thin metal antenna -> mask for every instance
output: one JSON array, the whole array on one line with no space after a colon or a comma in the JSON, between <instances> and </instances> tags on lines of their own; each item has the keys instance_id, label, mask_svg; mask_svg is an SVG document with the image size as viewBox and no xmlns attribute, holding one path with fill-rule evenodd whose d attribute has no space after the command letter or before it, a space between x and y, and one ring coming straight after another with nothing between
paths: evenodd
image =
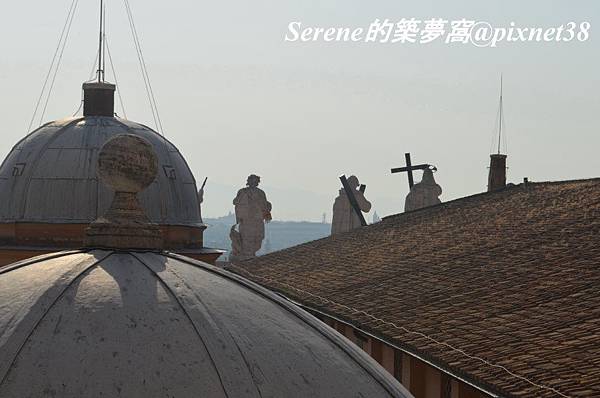
<instances>
[{"instance_id":1,"label":"thin metal antenna","mask_svg":"<svg viewBox=\"0 0 600 398\"><path fill-rule=\"evenodd\" d=\"M502 153L501 152L502 129L503 109L503 76L501 72L500 87L500 97L499 124L499 128L498 149L498 154Z\"/></svg>"},{"instance_id":2,"label":"thin metal antenna","mask_svg":"<svg viewBox=\"0 0 600 398\"><path fill-rule=\"evenodd\" d=\"M98 68L97 72L98 84L104 80L103 61L103 37L104 31L103 33L104 15L104 4L103 0L100 0L100 20L99 31L100 29L99 35L98 64Z\"/></svg>"},{"instance_id":3,"label":"thin metal antenna","mask_svg":"<svg viewBox=\"0 0 600 398\"><path fill-rule=\"evenodd\" d=\"M106 50L107 46L106 35L106 19L107 21L106 14L106 3L104 3L103 12L103 24L102 28L103 30L102 34L103 40L103 45L102 49L103 53L102 74L103 81L105 81L106 65Z\"/></svg>"}]
</instances>

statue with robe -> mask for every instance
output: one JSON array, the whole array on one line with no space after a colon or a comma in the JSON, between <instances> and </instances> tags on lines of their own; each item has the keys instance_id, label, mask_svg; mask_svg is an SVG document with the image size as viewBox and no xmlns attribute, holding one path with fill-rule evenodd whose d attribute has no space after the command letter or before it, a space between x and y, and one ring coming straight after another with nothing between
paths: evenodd
<instances>
[{"instance_id":1,"label":"statue with robe","mask_svg":"<svg viewBox=\"0 0 600 398\"><path fill-rule=\"evenodd\" d=\"M235 208L236 224L238 231L233 227L230 234L232 238L232 258L245 259L254 257L261 247L265 234L265 223L271 222L271 215L272 205L267 200L265 192L258 188L260 181L260 177L253 174L248 177L246 187L239 190L236 197L233 201Z\"/></svg>"},{"instance_id":2,"label":"statue with robe","mask_svg":"<svg viewBox=\"0 0 600 398\"><path fill-rule=\"evenodd\" d=\"M334 235L350 231L361 226L361 222L356 212L352 206L344 189L343 188L339 190L339 194L335 200L333 207L332 227L331 234ZM353 190L354 196L359 207L362 212L369 212L371 208L371 204L365 197L363 192L360 188L359 179L355 176L351 176L347 179L349 187Z\"/></svg>"},{"instance_id":3,"label":"statue with robe","mask_svg":"<svg viewBox=\"0 0 600 398\"><path fill-rule=\"evenodd\" d=\"M423 170L423 176L421 181L413 186L406 198L405 205L405 212L435 205L441 203L439 197L442 193L442 188L436 182L433 175L433 170L429 168Z\"/></svg>"}]
</instances>

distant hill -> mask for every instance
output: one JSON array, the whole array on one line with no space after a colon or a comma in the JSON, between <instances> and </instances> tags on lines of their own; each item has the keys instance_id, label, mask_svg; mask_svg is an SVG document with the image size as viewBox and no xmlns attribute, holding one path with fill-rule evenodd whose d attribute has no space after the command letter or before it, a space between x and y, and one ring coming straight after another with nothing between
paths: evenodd
<instances>
[{"instance_id":1,"label":"distant hill","mask_svg":"<svg viewBox=\"0 0 600 398\"><path fill-rule=\"evenodd\" d=\"M298 222L292 221L273 221L266 225L266 235L261 251L257 254L261 255L280 250L325 237L330 235L331 228L331 224L327 223L308 222L302 221ZM205 218L204 221L209 226L204 233L204 246L216 248L231 251L231 246L229 236L230 229L235 223L235 215L231 214L218 218ZM224 255L219 260L226 260L228 256Z\"/></svg>"},{"instance_id":2,"label":"distant hill","mask_svg":"<svg viewBox=\"0 0 600 398\"><path fill-rule=\"evenodd\" d=\"M261 184L260 188L264 190L268 199L273 205L273 209L272 214L275 219L282 220L305 220L317 222L321 221L323 213L327 213L327 217L331 219L331 212L334 200L337 194L336 185L333 185L333 192L324 194L316 193L301 189L290 189L270 186ZM232 201L243 184L236 187L213 181L209 179L206 186L204 200L202 207L203 216L208 217L215 218L222 214L226 214L233 209Z\"/></svg>"}]
</instances>

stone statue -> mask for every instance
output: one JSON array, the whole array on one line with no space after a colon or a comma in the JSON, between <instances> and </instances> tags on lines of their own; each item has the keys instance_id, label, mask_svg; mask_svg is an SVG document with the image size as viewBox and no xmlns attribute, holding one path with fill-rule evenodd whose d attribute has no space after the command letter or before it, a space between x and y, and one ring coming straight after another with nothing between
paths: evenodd
<instances>
[{"instance_id":1,"label":"stone statue","mask_svg":"<svg viewBox=\"0 0 600 398\"><path fill-rule=\"evenodd\" d=\"M413 186L406 198L405 205L405 211L410 211L435 205L441 203L439 197L442 193L442 188L436 183L431 169L425 169L423 172L423 176L421 181Z\"/></svg>"},{"instance_id":2,"label":"stone statue","mask_svg":"<svg viewBox=\"0 0 600 398\"><path fill-rule=\"evenodd\" d=\"M265 234L265 222L270 223L272 206L267 200L264 191L258 188L260 181L260 177L256 175L250 175L247 180L247 187L239 190L236 197L233 201L235 207L236 223L239 229L239 233L234 227L230 232L230 237L235 234L235 238L239 242L232 242L233 251L231 256L238 259L245 259L254 257L261 247Z\"/></svg>"},{"instance_id":3,"label":"stone statue","mask_svg":"<svg viewBox=\"0 0 600 398\"><path fill-rule=\"evenodd\" d=\"M242 255L242 243L241 236L240 232L236 230L236 225L233 225L230 230L231 249L231 253L230 257L234 259L236 258L240 258Z\"/></svg>"},{"instance_id":4,"label":"stone statue","mask_svg":"<svg viewBox=\"0 0 600 398\"><path fill-rule=\"evenodd\" d=\"M197 194L199 207L200 214L202 214L202 204L204 200L204 191L207 181L208 177L206 177L202 185Z\"/></svg>"},{"instance_id":5,"label":"stone statue","mask_svg":"<svg viewBox=\"0 0 600 398\"><path fill-rule=\"evenodd\" d=\"M361 227L361 223L346 194L345 190L343 188L339 190L339 194L334 203L333 208L332 226L331 233L333 235L346 232L356 228ZM369 212L371 208L371 204L365 197L363 193L359 188L359 179L355 176L350 176L347 181L354 194L361 211L365 212Z\"/></svg>"}]
</instances>

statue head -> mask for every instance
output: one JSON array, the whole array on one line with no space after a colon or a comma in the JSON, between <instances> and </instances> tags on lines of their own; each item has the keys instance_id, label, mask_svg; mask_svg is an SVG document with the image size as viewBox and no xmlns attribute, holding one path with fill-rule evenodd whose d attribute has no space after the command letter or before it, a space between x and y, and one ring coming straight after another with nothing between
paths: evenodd
<instances>
[{"instance_id":1,"label":"statue head","mask_svg":"<svg viewBox=\"0 0 600 398\"><path fill-rule=\"evenodd\" d=\"M423 170L423 176L421 182L420 181L421 186L428 186L436 189L437 193L437 197L441 195L442 191L441 187L437 184L434 178L433 173L434 170L430 168L426 168L428 169Z\"/></svg>"},{"instance_id":2,"label":"statue head","mask_svg":"<svg viewBox=\"0 0 600 398\"><path fill-rule=\"evenodd\" d=\"M252 175L248 176L246 185L249 187L256 187L259 185L260 181L260 177L254 174L250 174Z\"/></svg>"},{"instance_id":3,"label":"statue head","mask_svg":"<svg viewBox=\"0 0 600 398\"><path fill-rule=\"evenodd\" d=\"M353 175L346 180L351 188L356 189L359 185L359 181L357 177Z\"/></svg>"},{"instance_id":4,"label":"statue head","mask_svg":"<svg viewBox=\"0 0 600 398\"><path fill-rule=\"evenodd\" d=\"M433 170L429 168L428 168L424 170L423 169L422 183L427 185L431 185L436 184L433 174Z\"/></svg>"}]
</instances>

